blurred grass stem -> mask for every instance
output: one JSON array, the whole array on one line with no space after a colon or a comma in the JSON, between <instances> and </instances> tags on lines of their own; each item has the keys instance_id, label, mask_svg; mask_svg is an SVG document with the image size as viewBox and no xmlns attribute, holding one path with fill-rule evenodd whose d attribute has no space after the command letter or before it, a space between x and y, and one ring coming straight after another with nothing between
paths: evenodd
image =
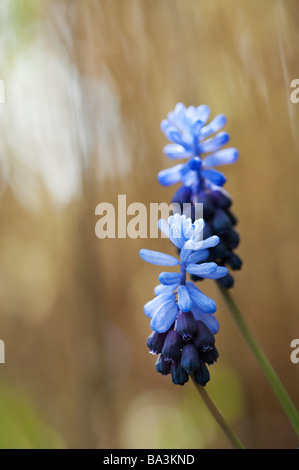
<instances>
[{"instance_id":1,"label":"blurred grass stem","mask_svg":"<svg viewBox=\"0 0 299 470\"><path fill-rule=\"evenodd\" d=\"M205 388L197 384L194 378L193 374L190 375L194 384L202 399L212 415L227 437L235 449L244 449L244 447L230 426L224 418L212 400Z\"/></svg>"},{"instance_id":2,"label":"blurred grass stem","mask_svg":"<svg viewBox=\"0 0 299 470\"><path fill-rule=\"evenodd\" d=\"M249 329L241 313L232 297L227 289L221 286L219 282L216 282L233 318L245 340L253 353L263 372L284 409L299 438L299 414L296 408L281 382L275 371Z\"/></svg>"}]
</instances>

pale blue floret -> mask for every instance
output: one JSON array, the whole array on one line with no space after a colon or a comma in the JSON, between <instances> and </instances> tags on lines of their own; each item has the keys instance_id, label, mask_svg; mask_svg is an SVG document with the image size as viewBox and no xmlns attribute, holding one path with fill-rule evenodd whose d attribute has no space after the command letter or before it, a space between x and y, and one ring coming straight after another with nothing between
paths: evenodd
<instances>
[{"instance_id":1,"label":"pale blue floret","mask_svg":"<svg viewBox=\"0 0 299 470\"><path fill-rule=\"evenodd\" d=\"M180 159L189 159L188 163L181 163L171 168L161 171L158 176L158 180L162 185L167 186L181 182L187 186L198 185L204 181L206 186L223 186L226 180L225 176L220 172L211 167L234 163L238 158L238 151L234 148L221 149L229 140L229 136L226 132L220 131L226 123L226 119L224 115L217 115L208 125L207 123L210 113L209 106L203 105L196 107L192 106L186 107L183 103L178 103L173 111L168 114L166 119L162 121L161 128L168 139L174 143L168 144L164 147L164 153L170 158L175 160ZM207 157L202 156L208 153Z\"/></svg>"},{"instance_id":2,"label":"pale blue floret","mask_svg":"<svg viewBox=\"0 0 299 470\"><path fill-rule=\"evenodd\" d=\"M180 265L180 272L162 272L159 276L160 285L155 288L155 298L147 303L144 308L146 314L151 320L151 327L160 334L169 330L175 321L179 310L185 312L192 311L196 320L201 320L205 322L206 315L211 316L209 323L211 331L218 331L219 326L216 318L211 315L217 311L216 303L204 294L190 281L186 281L186 273L197 275L204 278L218 279L226 275L229 271L224 267L218 267L216 263L204 263L210 254L207 248L217 245L219 237L213 236L201 241L204 224L202 219L197 220L193 223L185 217L177 214L169 218L168 223L164 220L159 220L159 228L180 250L180 261L174 257L159 252L143 249L139 251L142 259L152 264L164 266L175 266Z\"/></svg>"}]
</instances>

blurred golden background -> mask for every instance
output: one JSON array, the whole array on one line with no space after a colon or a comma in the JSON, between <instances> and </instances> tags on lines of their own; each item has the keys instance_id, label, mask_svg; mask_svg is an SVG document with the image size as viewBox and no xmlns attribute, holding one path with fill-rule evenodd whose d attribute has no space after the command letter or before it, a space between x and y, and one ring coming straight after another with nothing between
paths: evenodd
<instances>
[{"instance_id":1,"label":"blurred golden background","mask_svg":"<svg viewBox=\"0 0 299 470\"><path fill-rule=\"evenodd\" d=\"M156 172L171 165L162 150L166 140L160 130L160 122L179 100L187 105L209 104L212 116L223 112L227 117L232 146L239 148L241 158L235 165L223 168L228 180L226 188L234 199L233 211L238 215L241 244L237 251L245 265L237 275L233 293L252 329L296 404L299 408L299 366L290 362L290 341L299 337L298 295L299 257L298 241L299 105L291 102L291 80L298 78L299 10L297 1L178 0L0 0L0 78L5 82L6 102L0 106L0 337L6 344L6 364L0 364L0 448L229 448L229 443L206 410L191 383L177 387L154 371L155 358L149 355L145 342L151 330L142 305L152 297L159 270L139 260L139 248L172 251L166 240L98 239L95 234L95 208L101 201L116 203L118 194L127 194L127 204L136 201L145 203L169 201L174 189L159 187ZM203 289L217 301L220 330L215 340L221 356L212 369L208 391L242 440L250 448L297 448L298 440L253 357L233 323L214 283L205 281Z\"/></svg>"}]
</instances>

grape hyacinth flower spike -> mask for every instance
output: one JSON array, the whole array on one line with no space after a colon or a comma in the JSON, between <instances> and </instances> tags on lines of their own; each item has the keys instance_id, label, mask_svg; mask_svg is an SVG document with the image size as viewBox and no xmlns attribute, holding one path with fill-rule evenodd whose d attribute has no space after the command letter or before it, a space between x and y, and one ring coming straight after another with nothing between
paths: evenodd
<instances>
[{"instance_id":1,"label":"grape hyacinth flower spike","mask_svg":"<svg viewBox=\"0 0 299 470\"><path fill-rule=\"evenodd\" d=\"M221 149L229 140L229 135L221 130L226 123L225 115L218 115L207 124L210 113L209 107L205 105L185 107L182 103L178 103L174 109L161 124L161 129L172 143L165 146L164 151L167 156L172 159L186 159L185 163L180 163L171 168L161 171L158 176L159 182L165 186L182 183L172 199L172 203L179 203L183 210L183 203L203 203L203 217L205 221L204 239L217 234L220 239L219 244L210 250L209 261L213 261L220 265L228 265L233 271L241 268L242 262L238 255L232 251L238 246L240 238L235 228L237 220L230 209L232 202L230 195L223 189L226 179L224 175L213 167L234 163L238 158L238 151L234 148ZM220 281L223 286L228 288L233 286L234 278L228 273ZM202 276L193 276L193 280L201 280Z\"/></svg>"},{"instance_id":2,"label":"grape hyacinth flower spike","mask_svg":"<svg viewBox=\"0 0 299 470\"><path fill-rule=\"evenodd\" d=\"M181 183L171 202L178 203L184 214L184 203L191 203L191 218L176 214L170 217L168 223L161 221L159 227L177 248L180 255L180 260L172 256L148 250L140 250L140 256L147 262L163 266L180 266L180 273L162 272L159 277L160 285L155 288L155 298L147 303L144 308L146 315L151 318L151 325L153 332L148 339L147 344L151 352L159 355L156 365L156 370L164 375L171 373L173 383L182 385L188 381L190 375L201 397L224 432L236 448L244 448L242 444L212 401L204 387L210 378L207 366L216 361L218 354L215 344L215 336L219 327L218 321L214 316L216 305L214 301L206 296L190 281L186 281L187 272L193 281L207 278L215 279L233 318L284 409L298 436L299 436L299 413L269 361L260 347L228 290L235 283L224 264L233 269L240 269L243 261L232 251L239 245L239 236L235 229L237 221L230 209L232 204L231 196L222 188L226 180L225 176L213 167L236 162L239 152L233 148L221 149L229 140L229 135L221 130L226 122L225 116L219 115L207 124L210 112L206 105L185 107L182 103L178 103L175 108L161 124L162 131L172 143L165 146L164 151L168 157L175 160L184 159L185 163L180 163L159 173L158 181L165 186ZM203 203L203 219L195 219L195 203Z\"/></svg>"},{"instance_id":3,"label":"grape hyacinth flower spike","mask_svg":"<svg viewBox=\"0 0 299 470\"><path fill-rule=\"evenodd\" d=\"M170 267L180 266L180 272L162 272L159 277L160 284L155 288L155 298L147 303L144 307L145 314L151 319L151 325L153 332L148 339L147 344L152 354L160 354L156 364L156 370L164 375L171 373L173 383L181 385L187 382L191 373L198 384L205 386L210 378L209 372L206 365L211 365L217 360L218 352L215 346L215 339L214 334L218 333L219 324L214 314L217 308L215 302L204 294L190 281L185 280L187 273L210 279L220 279L227 274L227 268L218 266L213 262L204 262L209 256L209 248L216 246L219 242L219 237L215 236L202 240L204 222L201 218L193 222L184 215L176 214L168 218L168 223L162 218L159 222L159 228L180 251L180 260L170 255L145 249L140 250L140 257L151 264Z\"/></svg>"},{"instance_id":4,"label":"grape hyacinth flower spike","mask_svg":"<svg viewBox=\"0 0 299 470\"><path fill-rule=\"evenodd\" d=\"M166 120L161 122L161 129L172 143L165 146L164 151L170 159L185 159L185 163L180 163L171 168L161 171L158 176L159 182L165 186L181 183L172 200L180 205L183 211L185 203L203 203L203 218L205 222L203 237L207 239L216 234L220 240L218 244L209 248L209 255L206 259L207 264L214 262L221 266L228 265L232 270L241 269L242 260L232 251L239 245L239 236L235 228L237 220L231 211L232 200L229 194L223 189L226 179L224 175L213 167L233 163L238 159L238 151L233 148L220 149L228 142L229 138L227 133L220 131L226 122L225 116L219 115L207 124L210 111L208 107L204 105L198 107L190 106L186 108L182 103L178 103L174 111L169 113ZM238 307L227 289L233 286L234 278L228 274L219 279L217 283L232 316L283 407L298 436L299 436L299 413L272 366L249 329ZM199 280L205 277L193 271L192 280ZM190 213L194 222L195 211Z\"/></svg>"}]
</instances>

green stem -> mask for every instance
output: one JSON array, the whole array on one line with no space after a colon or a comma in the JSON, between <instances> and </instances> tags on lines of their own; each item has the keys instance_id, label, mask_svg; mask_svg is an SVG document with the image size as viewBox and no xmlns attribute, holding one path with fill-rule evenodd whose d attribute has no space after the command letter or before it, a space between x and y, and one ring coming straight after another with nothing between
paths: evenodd
<instances>
[{"instance_id":1,"label":"green stem","mask_svg":"<svg viewBox=\"0 0 299 470\"><path fill-rule=\"evenodd\" d=\"M194 384L201 397L209 410L218 424L226 435L229 440L235 449L244 449L243 445L235 434L218 409L210 397L205 388L197 384L194 378L193 374L190 375Z\"/></svg>"},{"instance_id":2,"label":"green stem","mask_svg":"<svg viewBox=\"0 0 299 470\"><path fill-rule=\"evenodd\" d=\"M267 358L249 329L241 313L232 297L227 289L221 286L219 282L216 282L234 320L248 345L253 353L267 379L285 411L299 438L299 414L294 404L285 389L275 371Z\"/></svg>"}]
</instances>

